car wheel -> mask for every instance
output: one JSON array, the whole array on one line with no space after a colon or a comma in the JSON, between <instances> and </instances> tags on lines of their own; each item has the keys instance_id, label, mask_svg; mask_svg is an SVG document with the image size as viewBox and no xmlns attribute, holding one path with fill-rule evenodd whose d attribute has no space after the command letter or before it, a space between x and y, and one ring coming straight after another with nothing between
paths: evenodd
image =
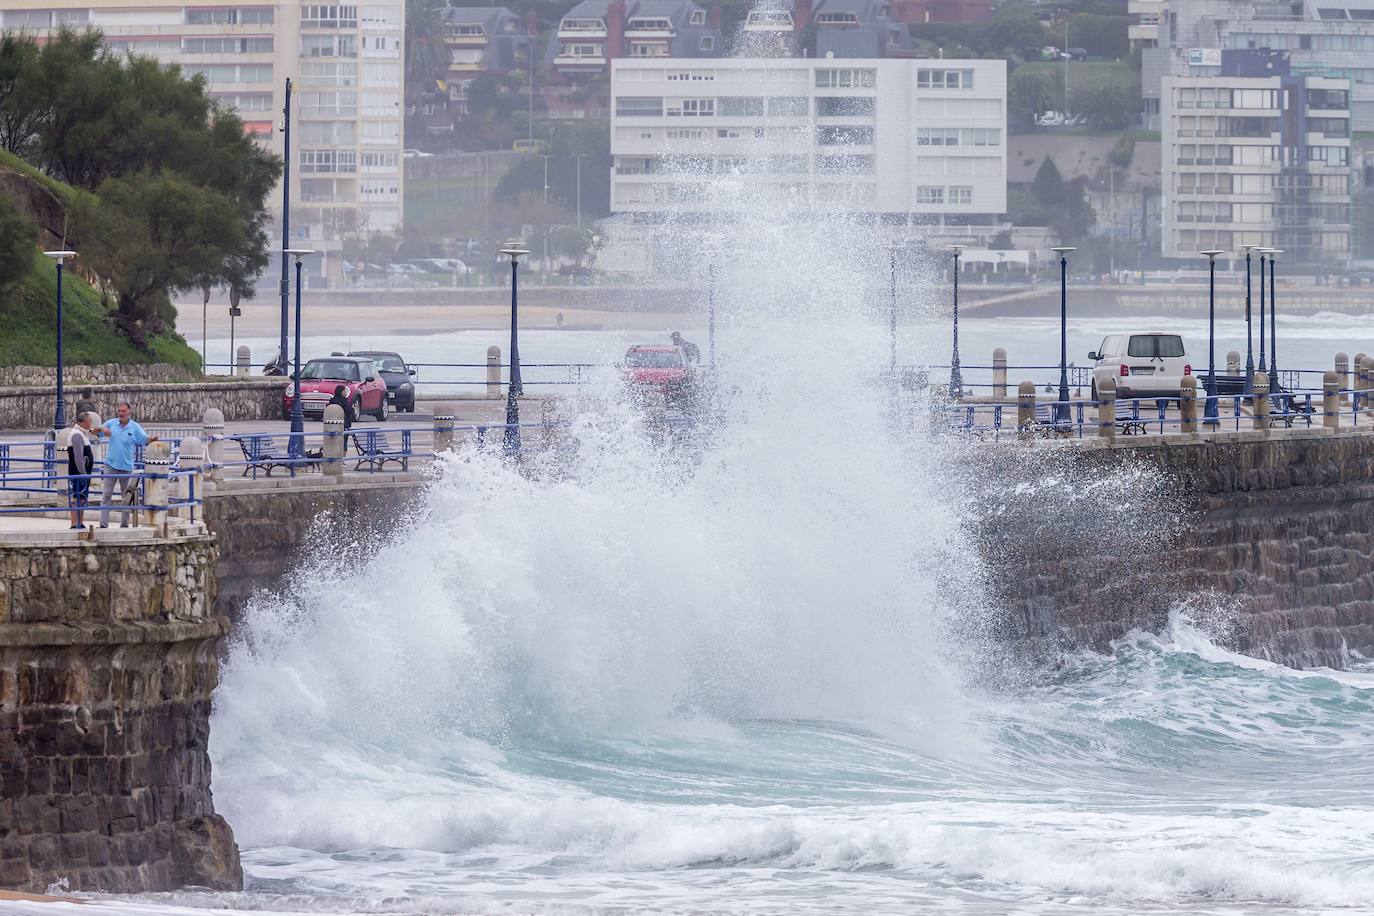
<instances>
[{"instance_id":1,"label":"car wheel","mask_svg":"<svg viewBox=\"0 0 1374 916\"><path fill-rule=\"evenodd\" d=\"M381 399L380 404L374 415L376 419L380 422L386 421L389 415L389 407L387 398L384 395Z\"/></svg>"},{"instance_id":2,"label":"car wheel","mask_svg":"<svg viewBox=\"0 0 1374 916\"><path fill-rule=\"evenodd\" d=\"M360 395L353 400L353 414L355 422L363 417L362 407L362 400Z\"/></svg>"}]
</instances>

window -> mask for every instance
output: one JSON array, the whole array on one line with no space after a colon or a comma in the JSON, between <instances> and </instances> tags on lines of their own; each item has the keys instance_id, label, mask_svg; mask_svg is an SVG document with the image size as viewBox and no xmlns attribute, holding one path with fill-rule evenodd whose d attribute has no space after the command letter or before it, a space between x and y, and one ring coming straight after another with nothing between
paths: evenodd
<instances>
[{"instance_id":1,"label":"window","mask_svg":"<svg viewBox=\"0 0 1374 916\"><path fill-rule=\"evenodd\" d=\"M816 69L815 74L815 84L817 88L874 88L876 79L876 69L847 69Z\"/></svg>"},{"instance_id":2,"label":"window","mask_svg":"<svg viewBox=\"0 0 1374 916\"><path fill-rule=\"evenodd\" d=\"M693 11L690 16L689 24L694 25L703 25L706 21L706 11L698 9Z\"/></svg>"},{"instance_id":3,"label":"window","mask_svg":"<svg viewBox=\"0 0 1374 916\"><path fill-rule=\"evenodd\" d=\"M190 25L214 25L237 24L239 11L232 9L186 9L185 14L185 24Z\"/></svg>"},{"instance_id":4,"label":"window","mask_svg":"<svg viewBox=\"0 0 1374 916\"><path fill-rule=\"evenodd\" d=\"M669 50L667 44L662 42L630 42L630 56L640 58L669 57Z\"/></svg>"},{"instance_id":5,"label":"window","mask_svg":"<svg viewBox=\"0 0 1374 916\"><path fill-rule=\"evenodd\" d=\"M918 186L917 191L917 203L926 205L939 204L943 204L945 200L945 188L934 186Z\"/></svg>"},{"instance_id":6,"label":"window","mask_svg":"<svg viewBox=\"0 0 1374 916\"><path fill-rule=\"evenodd\" d=\"M1344 138L1349 136L1349 120L1342 118L1328 118L1314 117L1308 119L1308 131L1321 133L1327 137Z\"/></svg>"},{"instance_id":7,"label":"window","mask_svg":"<svg viewBox=\"0 0 1374 916\"><path fill-rule=\"evenodd\" d=\"M957 128L917 128L917 146L960 146L961 131Z\"/></svg>"},{"instance_id":8,"label":"window","mask_svg":"<svg viewBox=\"0 0 1374 916\"><path fill-rule=\"evenodd\" d=\"M1313 146L1308 148L1308 161L1320 163L1330 166L1347 166L1349 161L1349 147L1337 146Z\"/></svg>"},{"instance_id":9,"label":"window","mask_svg":"<svg viewBox=\"0 0 1374 916\"><path fill-rule=\"evenodd\" d=\"M399 120L387 120L385 121L365 121L362 125L362 139L364 143L392 143L399 142Z\"/></svg>"},{"instance_id":10,"label":"window","mask_svg":"<svg viewBox=\"0 0 1374 916\"><path fill-rule=\"evenodd\" d=\"M399 158L398 153L391 151L365 151L360 154L360 171L367 172L396 171L399 166ZM354 155L351 153L341 153L341 155Z\"/></svg>"},{"instance_id":11,"label":"window","mask_svg":"<svg viewBox=\"0 0 1374 916\"><path fill-rule=\"evenodd\" d=\"M616 115L620 117L658 117L663 115L663 101L661 97L616 97Z\"/></svg>"},{"instance_id":12,"label":"window","mask_svg":"<svg viewBox=\"0 0 1374 916\"><path fill-rule=\"evenodd\" d=\"M363 6L361 10L361 23L364 28L385 28L398 30L402 29L401 9L396 6Z\"/></svg>"},{"instance_id":13,"label":"window","mask_svg":"<svg viewBox=\"0 0 1374 916\"><path fill-rule=\"evenodd\" d=\"M817 156L815 162L817 174L870 174L874 172L874 157L870 155L858 155L846 154L844 155L825 155Z\"/></svg>"},{"instance_id":14,"label":"window","mask_svg":"<svg viewBox=\"0 0 1374 916\"><path fill-rule=\"evenodd\" d=\"M816 116L873 116L875 109L875 100L871 97L817 97L816 102Z\"/></svg>"},{"instance_id":15,"label":"window","mask_svg":"<svg viewBox=\"0 0 1374 916\"><path fill-rule=\"evenodd\" d=\"M272 67L268 64L216 64L183 67L183 73L187 78L198 74L211 84L272 82Z\"/></svg>"},{"instance_id":16,"label":"window","mask_svg":"<svg viewBox=\"0 0 1374 916\"><path fill-rule=\"evenodd\" d=\"M870 126L817 126L816 131L816 145L872 145L874 141L874 128Z\"/></svg>"},{"instance_id":17,"label":"window","mask_svg":"<svg viewBox=\"0 0 1374 916\"><path fill-rule=\"evenodd\" d=\"M356 153L349 150L302 150L299 154L299 164L301 172L307 174L332 173L350 174L356 171Z\"/></svg>"},{"instance_id":18,"label":"window","mask_svg":"<svg viewBox=\"0 0 1374 916\"><path fill-rule=\"evenodd\" d=\"M762 139L765 135L765 131L760 128L753 129L745 128L722 128L716 130L716 137L722 139L737 139L749 137L756 139Z\"/></svg>"},{"instance_id":19,"label":"window","mask_svg":"<svg viewBox=\"0 0 1374 916\"><path fill-rule=\"evenodd\" d=\"M972 69L956 70L919 69L917 75L917 88L940 89L973 89L973 73Z\"/></svg>"},{"instance_id":20,"label":"window","mask_svg":"<svg viewBox=\"0 0 1374 916\"><path fill-rule=\"evenodd\" d=\"M364 201L396 201L399 197L399 184L394 178L387 180L367 180L359 182L359 198Z\"/></svg>"},{"instance_id":21,"label":"window","mask_svg":"<svg viewBox=\"0 0 1374 916\"><path fill-rule=\"evenodd\" d=\"M678 140L701 139L705 138L705 130L701 128L670 128L665 130L665 138L669 140Z\"/></svg>"},{"instance_id":22,"label":"window","mask_svg":"<svg viewBox=\"0 0 1374 916\"><path fill-rule=\"evenodd\" d=\"M715 37L713 36L708 35L700 37L699 50L704 51L713 51L715 48Z\"/></svg>"},{"instance_id":23,"label":"window","mask_svg":"<svg viewBox=\"0 0 1374 916\"><path fill-rule=\"evenodd\" d=\"M667 74L666 79L670 81L714 81L715 77L715 70L693 70L691 71L674 71ZM632 73L636 71L628 71ZM641 71L647 73L649 71Z\"/></svg>"},{"instance_id":24,"label":"window","mask_svg":"<svg viewBox=\"0 0 1374 916\"><path fill-rule=\"evenodd\" d=\"M1278 107L1277 92L1273 90L1241 89L1232 90L1231 107L1245 109L1273 109Z\"/></svg>"},{"instance_id":25,"label":"window","mask_svg":"<svg viewBox=\"0 0 1374 916\"><path fill-rule=\"evenodd\" d=\"M828 25L845 26L850 25L857 26L859 23L857 15L852 12L821 12L816 17L816 21L818 25Z\"/></svg>"},{"instance_id":26,"label":"window","mask_svg":"<svg viewBox=\"0 0 1374 916\"><path fill-rule=\"evenodd\" d=\"M338 86L357 86L357 64L350 62L336 62L308 61L302 63L300 81L301 85Z\"/></svg>"},{"instance_id":27,"label":"window","mask_svg":"<svg viewBox=\"0 0 1374 916\"><path fill-rule=\"evenodd\" d=\"M763 98L728 98L719 98L719 114L724 117L763 117L765 105Z\"/></svg>"},{"instance_id":28,"label":"window","mask_svg":"<svg viewBox=\"0 0 1374 916\"><path fill-rule=\"evenodd\" d=\"M390 93L367 92L362 94L361 107L362 115L381 117L396 116L400 110L400 96Z\"/></svg>"},{"instance_id":29,"label":"window","mask_svg":"<svg viewBox=\"0 0 1374 916\"><path fill-rule=\"evenodd\" d=\"M357 115L357 93L353 91L302 91L299 96L300 113L304 116L322 116Z\"/></svg>"},{"instance_id":30,"label":"window","mask_svg":"<svg viewBox=\"0 0 1374 916\"><path fill-rule=\"evenodd\" d=\"M1159 334L1155 335L1133 335L1128 339L1127 356L1141 358L1181 358L1185 356L1185 352L1181 336L1177 335Z\"/></svg>"},{"instance_id":31,"label":"window","mask_svg":"<svg viewBox=\"0 0 1374 916\"><path fill-rule=\"evenodd\" d=\"M355 36L333 35L306 35L301 37L301 57L356 57L358 53Z\"/></svg>"},{"instance_id":32,"label":"window","mask_svg":"<svg viewBox=\"0 0 1374 916\"><path fill-rule=\"evenodd\" d=\"M400 68L399 64L379 63L364 63L362 78L364 86L371 88L396 87L400 86Z\"/></svg>"},{"instance_id":33,"label":"window","mask_svg":"<svg viewBox=\"0 0 1374 916\"><path fill-rule=\"evenodd\" d=\"M6 10L0 17L0 23L7 29L49 29L52 24L52 12L48 10Z\"/></svg>"},{"instance_id":34,"label":"window","mask_svg":"<svg viewBox=\"0 0 1374 916\"><path fill-rule=\"evenodd\" d=\"M356 143L356 127L354 121L303 121L300 126L302 142L306 144L336 146Z\"/></svg>"},{"instance_id":35,"label":"window","mask_svg":"<svg viewBox=\"0 0 1374 916\"><path fill-rule=\"evenodd\" d=\"M964 140L964 145L970 145L976 147L995 147L1000 146L1001 130L996 128L975 128L973 129L962 129L961 134Z\"/></svg>"},{"instance_id":36,"label":"window","mask_svg":"<svg viewBox=\"0 0 1374 916\"><path fill-rule=\"evenodd\" d=\"M808 174L810 166L809 157L804 155L775 154L767 157L765 168L769 174L793 175L800 174Z\"/></svg>"},{"instance_id":37,"label":"window","mask_svg":"<svg viewBox=\"0 0 1374 916\"><path fill-rule=\"evenodd\" d=\"M301 28L312 28L352 29L357 27L357 6L321 5L302 5L301 10Z\"/></svg>"},{"instance_id":38,"label":"window","mask_svg":"<svg viewBox=\"0 0 1374 916\"><path fill-rule=\"evenodd\" d=\"M700 117L714 116L715 111L715 99L674 99L667 102L665 114L669 116Z\"/></svg>"},{"instance_id":39,"label":"window","mask_svg":"<svg viewBox=\"0 0 1374 916\"><path fill-rule=\"evenodd\" d=\"M602 58L603 45L599 43L569 43L564 45L563 56L580 59L585 58Z\"/></svg>"},{"instance_id":40,"label":"window","mask_svg":"<svg viewBox=\"0 0 1374 916\"><path fill-rule=\"evenodd\" d=\"M269 37L241 38L217 38L183 38L183 53L194 54L270 53L273 48L273 39Z\"/></svg>"},{"instance_id":41,"label":"window","mask_svg":"<svg viewBox=\"0 0 1374 916\"><path fill-rule=\"evenodd\" d=\"M804 97L775 97L767 99L767 111L769 116L776 117L808 117L810 107L809 98Z\"/></svg>"},{"instance_id":42,"label":"window","mask_svg":"<svg viewBox=\"0 0 1374 916\"><path fill-rule=\"evenodd\" d=\"M973 201L973 187L950 187L948 190L948 202L953 205L972 205Z\"/></svg>"},{"instance_id":43,"label":"window","mask_svg":"<svg viewBox=\"0 0 1374 916\"><path fill-rule=\"evenodd\" d=\"M268 111L272 109L272 93L211 93L222 104L241 112Z\"/></svg>"},{"instance_id":44,"label":"window","mask_svg":"<svg viewBox=\"0 0 1374 916\"><path fill-rule=\"evenodd\" d=\"M626 27L629 30L662 31L671 31L672 27L671 23L668 19L660 18L643 18L635 17L628 20Z\"/></svg>"}]
</instances>

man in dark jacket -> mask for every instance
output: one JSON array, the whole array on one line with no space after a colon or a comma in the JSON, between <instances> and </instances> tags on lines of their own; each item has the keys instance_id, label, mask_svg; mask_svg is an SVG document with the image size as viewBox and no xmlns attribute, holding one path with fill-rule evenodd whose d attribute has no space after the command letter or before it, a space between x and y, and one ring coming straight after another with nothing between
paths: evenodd
<instances>
[{"instance_id":1,"label":"man in dark jacket","mask_svg":"<svg viewBox=\"0 0 1374 916\"><path fill-rule=\"evenodd\" d=\"M699 363L701 355L699 347L683 338L680 332L674 331L671 335L672 344L682 350L685 362Z\"/></svg>"},{"instance_id":2,"label":"man in dark jacket","mask_svg":"<svg viewBox=\"0 0 1374 916\"><path fill-rule=\"evenodd\" d=\"M336 404L342 408L344 416L344 424L345 430L350 429L356 418L353 405L347 397L345 386L337 386L328 404Z\"/></svg>"}]
</instances>

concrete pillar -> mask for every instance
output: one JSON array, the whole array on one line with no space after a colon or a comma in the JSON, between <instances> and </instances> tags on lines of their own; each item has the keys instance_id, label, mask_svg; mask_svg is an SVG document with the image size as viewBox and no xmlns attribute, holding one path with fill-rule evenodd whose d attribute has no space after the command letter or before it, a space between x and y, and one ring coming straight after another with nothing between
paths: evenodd
<instances>
[{"instance_id":1,"label":"concrete pillar","mask_svg":"<svg viewBox=\"0 0 1374 916\"><path fill-rule=\"evenodd\" d=\"M1340 397L1341 402L1345 403L1349 401L1349 396L1345 389L1349 388L1349 357L1346 353L1342 352L1335 355L1335 374L1338 378L1338 382L1339 386L1342 390Z\"/></svg>"},{"instance_id":2,"label":"concrete pillar","mask_svg":"<svg viewBox=\"0 0 1374 916\"><path fill-rule=\"evenodd\" d=\"M1254 376L1253 393L1251 400L1251 409L1254 429L1261 430L1267 430L1270 426L1270 402L1269 398L1270 388L1269 373L1257 371Z\"/></svg>"},{"instance_id":3,"label":"concrete pillar","mask_svg":"<svg viewBox=\"0 0 1374 916\"><path fill-rule=\"evenodd\" d=\"M249 347L245 345L241 345L236 348L235 367L235 374L240 377L245 377L249 376L251 367L251 352Z\"/></svg>"},{"instance_id":4,"label":"concrete pillar","mask_svg":"<svg viewBox=\"0 0 1374 916\"><path fill-rule=\"evenodd\" d=\"M323 413L323 440L322 453L324 461L321 469L323 474L339 479L344 473L344 461L347 451L347 437L345 427L345 416L343 407L337 404L328 404Z\"/></svg>"},{"instance_id":5,"label":"concrete pillar","mask_svg":"<svg viewBox=\"0 0 1374 916\"><path fill-rule=\"evenodd\" d=\"M454 428L455 409L453 403L443 402L434 406L433 425L433 450L436 455L453 450L455 437Z\"/></svg>"},{"instance_id":6,"label":"concrete pillar","mask_svg":"<svg viewBox=\"0 0 1374 916\"><path fill-rule=\"evenodd\" d=\"M176 479L176 498L183 503L177 510L177 516L192 522L197 516L197 506L184 504L192 499L203 499L203 489L202 468L204 463L205 447L201 439L194 437L181 438L179 449L178 468L180 473Z\"/></svg>"},{"instance_id":7,"label":"concrete pillar","mask_svg":"<svg viewBox=\"0 0 1374 916\"><path fill-rule=\"evenodd\" d=\"M1356 355L1354 370L1354 381L1353 386L1357 409L1367 409L1367 390L1369 386L1369 370L1368 365L1369 357L1362 353Z\"/></svg>"},{"instance_id":8,"label":"concrete pillar","mask_svg":"<svg viewBox=\"0 0 1374 916\"><path fill-rule=\"evenodd\" d=\"M1328 428L1338 428L1342 386L1340 373L1332 371L1324 373L1323 390L1323 427Z\"/></svg>"},{"instance_id":9,"label":"concrete pillar","mask_svg":"<svg viewBox=\"0 0 1374 916\"><path fill-rule=\"evenodd\" d=\"M1228 375L1238 375L1241 371L1240 355L1238 351L1232 350L1227 353L1226 358L1226 370Z\"/></svg>"},{"instance_id":10,"label":"concrete pillar","mask_svg":"<svg viewBox=\"0 0 1374 916\"><path fill-rule=\"evenodd\" d=\"M501 350L499 346L493 345L488 347L487 356L486 398L491 399L500 399L502 395L501 388Z\"/></svg>"},{"instance_id":11,"label":"concrete pillar","mask_svg":"<svg viewBox=\"0 0 1374 916\"><path fill-rule=\"evenodd\" d=\"M1007 398L1008 387L1007 380L1007 352L1005 348L998 347L994 349L992 362L993 368L993 397Z\"/></svg>"},{"instance_id":12,"label":"concrete pillar","mask_svg":"<svg viewBox=\"0 0 1374 916\"><path fill-rule=\"evenodd\" d=\"M156 536L163 537L167 535L168 516L167 505L169 498L169 475L171 463L170 445L163 441L149 443L144 452L144 504L149 507L148 511L149 523Z\"/></svg>"},{"instance_id":13,"label":"concrete pillar","mask_svg":"<svg viewBox=\"0 0 1374 916\"><path fill-rule=\"evenodd\" d=\"M1036 407L1036 391L1035 384L1030 381L1023 381L1018 385L1017 427L1021 438L1031 438L1030 425L1035 421Z\"/></svg>"},{"instance_id":14,"label":"concrete pillar","mask_svg":"<svg viewBox=\"0 0 1374 916\"><path fill-rule=\"evenodd\" d=\"M1198 383L1196 378L1192 376L1184 376L1181 381L1180 397L1181 431L1186 434L1196 434L1198 430Z\"/></svg>"},{"instance_id":15,"label":"concrete pillar","mask_svg":"<svg viewBox=\"0 0 1374 916\"><path fill-rule=\"evenodd\" d=\"M204 475L207 480L217 482L222 478L222 467L225 460L224 443L222 439L224 432L224 417L222 411L217 408L209 408L203 414L202 420L203 440L206 447L204 469Z\"/></svg>"},{"instance_id":16,"label":"concrete pillar","mask_svg":"<svg viewBox=\"0 0 1374 916\"><path fill-rule=\"evenodd\" d=\"M1098 436L1109 441L1114 440L1116 433L1116 383L1114 378L1108 378L1103 384L1098 386Z\"/></svg>"}]
</instances>

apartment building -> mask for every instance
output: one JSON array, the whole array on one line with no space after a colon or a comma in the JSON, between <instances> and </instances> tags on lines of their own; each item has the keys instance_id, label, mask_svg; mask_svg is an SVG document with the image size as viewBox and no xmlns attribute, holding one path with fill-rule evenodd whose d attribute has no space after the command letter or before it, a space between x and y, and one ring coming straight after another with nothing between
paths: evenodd
<instances>
[{"instance_id":1,"label":"apartment building","mask_svg":"<svg viewBox=\"0 0 1374 916\"><path fill-rule=\"evenodd\" d=\"M742 56L763 57L911 57L915 54L913 41L906 26L895 18L889 0L793 0L792 6L760 4L748 13L738 36Z\"/></svg>"},{"instance_id":2,"label":"apartment building","mask_svg":"<svg viewBox=\"0 0 1374 916\"><path fill-rule=\"evenodd\" d=\"M565 77L581 80L608 74L611 60L623 58L714 58L723 53L719 8L711 13L689 0L583 0L564 15L551 42L550 55L553 68Z\"/></svg>"},{"instance_id":3,"label":"apartment building","mask_svg":"<svg viewBox=\"0 0 1374 916\"><path fill-rule=\"evenodd\" d=\"M1202 249L1238 250L1247 245L1281 248L1287 262L1304 266L1349 267L1351 256L1350 84L1348 80L1299 75L1290 70L1286 52L1223 51L1216 76L1167 77L1163 81L1162 245L1165 258L1196 259Z\"/></svg>"},{"instance_id":4,"label":"apartment building","mask_svg":"<svg viewBox=\"0 0 1374 916\"><path fill-rule=\"evenodd\" d=\"M1159 31L1159 52L1166 57L1167 73L1176 76L1206 76L1219 74L1221 50L1280 50L1289 52L1293 74L1347 79L1352 83L1351 110L1355 131L1374 131L1374 0L1167 0L1161 13ZM1149 78L1152 70L1147 60L1144 75Z\"/></svg>"},{"instance_id":5,"label":"apartment building","mask_svg":"<svg viewBox=\"0 0 1374 916\"><path fill-rule=\"evenodd\" d=\"M60 27L99 29L111 49L149 56L205 78L210 94L238 111L247 131L280 155L284 138L279 130L286 77L294 80L291 244L320 252L308 264L312 278L341 279L343 239L356 234L397 231L402 222L402 158L404 6L402 0L375 0L367 5L325 5L295 2L204 2L193 0L0 0L0 28L43 38ZM272 196L276 225L272 245L280 244L280 191Z\"/></svg>"},{"instance_id":6,"label":"apartment building","mask_svg":"<svg viewBox=\"0 0 1374 916\"><path fill-rule=\"evenodd\" d=\"M1159 28L1165 5L1165 0L1128 0L1128 36L1132 50L1158 47L1159 42Z\"/></svg>"},{"instance_id":7,"label":"apartment building","mask_svg":"<svg viewBox=\"0 0 1374 916\"><path fill-rule=\"evenodd\" d=\"M713 193L709 175L748 175L750 183L768 182L814 213L845 212L870 215L904 235L921 226L923 233L981 244L1003 227L1006 208L1006 62L999 60L922 60L771 58L694 61L617 60L612 70L612 211L648 224L667 215L718 214L746 204L738 199Z\"/></svg>"}]
</instances>

